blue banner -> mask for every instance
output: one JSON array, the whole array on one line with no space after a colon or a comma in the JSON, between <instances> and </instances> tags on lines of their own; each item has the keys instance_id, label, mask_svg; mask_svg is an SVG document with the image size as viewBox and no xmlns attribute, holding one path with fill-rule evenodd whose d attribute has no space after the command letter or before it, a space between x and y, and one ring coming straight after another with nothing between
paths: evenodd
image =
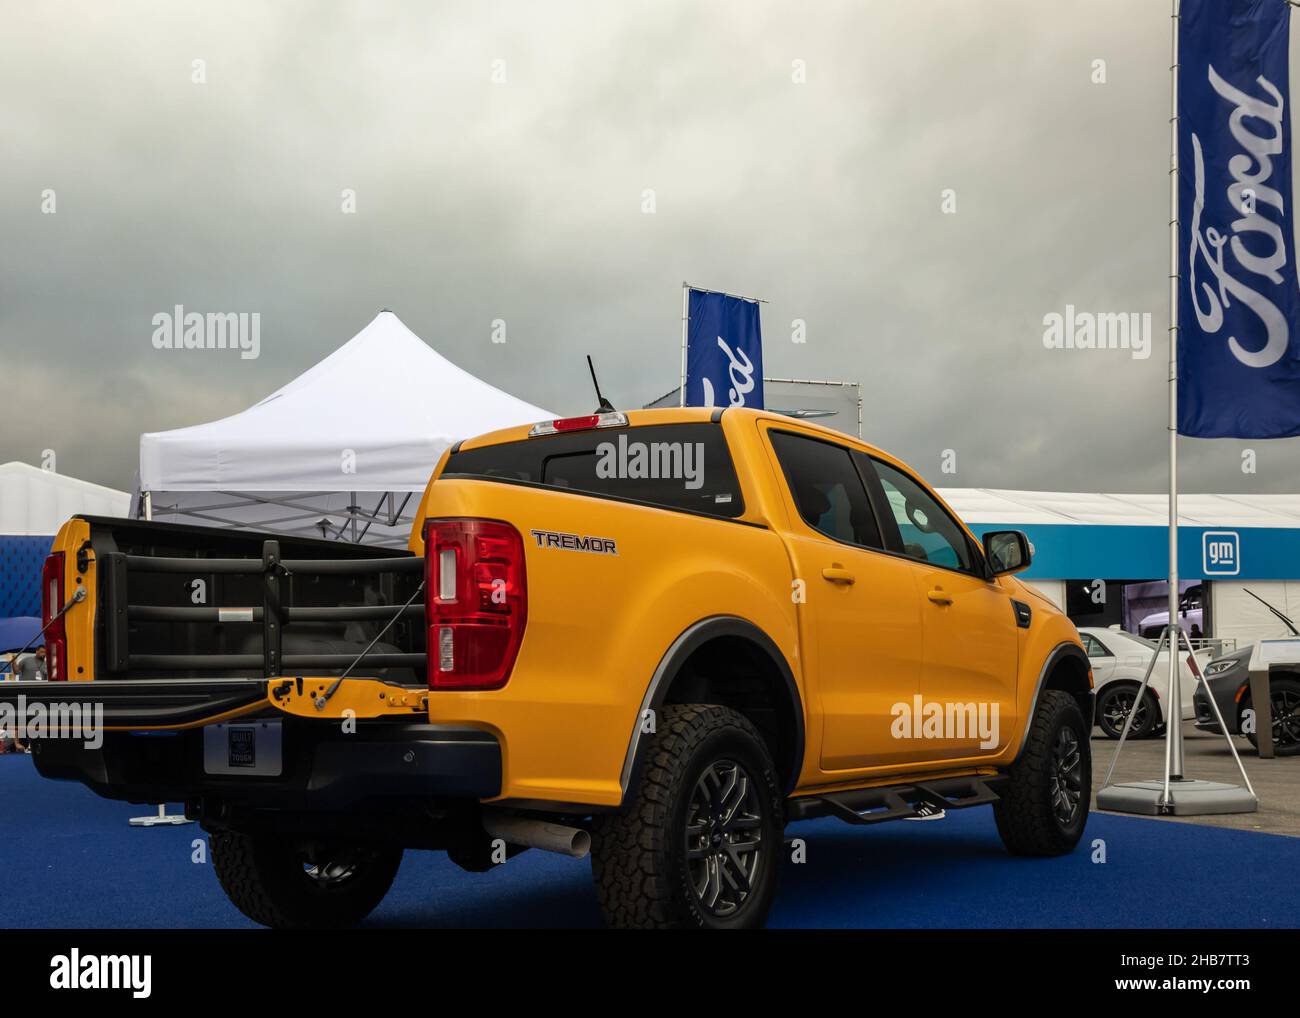
<instances>
[{"instance_id":1,"label":"blue banner","mask_svg":"<svg viewBox=\"0 0 1300 1018\"><path fill-rule=\"evenodd\" d=\"M686 388L685 404L703 406L742 406L763 409L762 357L759 303L753 301L718 293L691 289L689 295Z\"/></svg>"},{"instance_id":2,"label":"blue banner","mask_svg":"<svg viewBox=\"0 0 1300 1018\"><path fill-rule=\"evenodd\" d=\"M1178 431L1193 437L1277 438L1300 435L1300 302L1294 258L1288 51L1290 6L1280 0L1183 0L1179 25L1179 238Z\"/></svg>"}]
</instances>

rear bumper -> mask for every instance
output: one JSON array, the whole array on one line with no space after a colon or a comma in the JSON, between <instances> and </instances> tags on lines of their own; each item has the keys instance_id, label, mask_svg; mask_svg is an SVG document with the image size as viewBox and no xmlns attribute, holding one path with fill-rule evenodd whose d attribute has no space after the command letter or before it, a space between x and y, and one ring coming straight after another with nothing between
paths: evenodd
<instances>
[{"instance_id":1,"label":"rear bumper","mask_svg":"<svg viewBox=\"0 0 1300 1018\"><path fill-rule=\"evenodd\" d=\"M266 699L267 679L229 678L225 679L157 679L101 680L90 682L0 682L0 703L18 711L22 704L62 704L79 706L82 716L94 717L106 729L183 728L251 709Z\"/></svg>"},{"instance_id":2,"label":"rear bumper","mask_svg":"<svg viewBox=\"0 0 1300 1018\"><path fill-rule=\"evenodd\" d=\"M383 795L422 798L486 799L500 795L502 781L501 750L497 738L487 731L422 723L372 725L362 738L352 736L339 740L325 740L318 743L306 793L315 801L356 802L381 791Z\"/></svg>"},{"instance_id":3,"label":"rear bumper","mask_svg":"<svg viewBox=\"0 0 1300 1018\"><path fill-rule=\"evenodd\" d=\"M478 800L499 796L502 783L502 748L492 732L461 726L436 725L421 721L422 712L404 708L401 714L367 717L356 709L345 725L346 716L306 719L270 705L266 679L232 678L0 683L0 708L26 729L38 771L46 777L80 781L105 798L139 802L183 802L206 814L254 810L337 812L359 807L389 809L402 802L427 806L431 800ZM279 727L279 773L224 772L205 757L205 730L222 720L235 726L268 724ZM402 687L380 687L391 704ZM33 708L40 708L47 723L42 732Z\"/></svg>"},{"instance_id":4,"label":"rear bumper","mask_svg":"<svg viewBox=\"0 0 1300 1018\"><path fill-rule=\"evenodd\" d=\"M350 735L338 724L262 715L257 720L282 724L282 766L275 776L215 774L206 772L203 729L161 733L106 732L97 747L69 739L36 739L32 741L35 767L45 777L80 781L103 797L140 803L184 802L190 811L213 817L262 810L314 813L397 808L440 801L473 801L498 796L501 788L501 749L493 734L474 729L395 721L358 722Z\"/></svg>"}]
</instances>

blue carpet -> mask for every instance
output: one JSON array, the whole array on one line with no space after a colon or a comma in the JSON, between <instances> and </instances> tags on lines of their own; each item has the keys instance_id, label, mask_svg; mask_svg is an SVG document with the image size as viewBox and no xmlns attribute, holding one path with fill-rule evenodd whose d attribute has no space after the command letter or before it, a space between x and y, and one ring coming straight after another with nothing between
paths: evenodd
<instances>
[{"instance_id":1,"label":"blue carpet","mask_svg":"<svg viewBox=\"0 0 1300 1018\"><path fill-rule=\"evenodd\" d=\"M1068 857L1043 860L1012 859L1002 850L990 810L980 807L931 823L893 823L860 830L829 819L792 825L787 833L806 842L807 862L786 864L769 926L831 928L1294 927L1297 919L1292 895L1281 893L1300 858L1300 839L1140 819L1093 815L1081 849ZM252 926L226 900L208 863L193 863L194 839L206 840L196 825L136 830L126 820L152 810L103 800L78 784L41 780L26 756L0 755L0 926L10 928L235 928ZM408 852L392 891L368 922L379 927L591 927L601 924L587 863L531 850L486 874L465 874L438 852ZM1106 863L1094 864L1089 844L1104 839ZM1251 874L1289 874L1285 879L1251 879Z\"/></svg>"}]
</instances>

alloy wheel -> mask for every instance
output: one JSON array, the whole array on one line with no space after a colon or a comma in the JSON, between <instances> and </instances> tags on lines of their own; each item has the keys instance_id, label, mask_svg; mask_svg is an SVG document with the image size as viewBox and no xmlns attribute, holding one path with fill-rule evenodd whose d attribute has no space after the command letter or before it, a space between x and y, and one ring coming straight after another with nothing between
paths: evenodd
<instances>
[{"instance_id":1,"label":"alloy wheel","mask_svg":"<svg viewBox=\"0 0 1300 1018\"><path fill-rule=\"evenodd\" d=\"M1300 693L1290 689L1273 690L1270 700L1272 713L1273 738L1276 746L1293 745L1300 741Z\"/></svg>"},{"instance_id":2,"label":"alloy wheel","mask_svg":"<svg viewBox=\"0 0 1300 1018\"><path fill-rule=\"evenodd\" d=\"M735 913L748 898L758 879L763 860L763 821L759 785L741 764L732 760L718 760L709 765L696 783L688 803L685 833L687 867L693 891L700 906L715 917L726 917Z\"/></svg>"},{"instance_id":3,"label":"alloy wheel","mask_svg":"<svg viewBox=\"0 0 1300 1018\"><path fill-rule=\"evenodd\" d=\"M346 853L338 856L324 856L313 859L303 858L303 873L314 885L322 890L335 888L349 881L358 871L358 861Z\"/></svg>"},{"instance_id":4,"label":"alloy wheel","mask_svg":"<svg viewBox=\"0 0 1300 1018\"><path fill-rule=\"evenodd\" d=\"M1078 812L1083 792L1083 760L1078 738L1073 730L1063 726L1057 733L1052 750L1050 786L1053 813L1063 829L1070 826Z\"/></svg>"},{"instance_id":5,"label":"alloy wheel","mask_svg":"<svg viewBox=\"0 0 1300 1018\"><path fill-rule=\"evenodd\" d=\"M1107 697L1102 708L1102 717L1110 728L1117 733L1122 733L1127 716L1132 709L1137 693L1127 690L1117 690ZM1130 731L1142 731L1148 723L1148 715L1150 708L1144 696L1132 721Z\"/></svg>"}]
</instances>

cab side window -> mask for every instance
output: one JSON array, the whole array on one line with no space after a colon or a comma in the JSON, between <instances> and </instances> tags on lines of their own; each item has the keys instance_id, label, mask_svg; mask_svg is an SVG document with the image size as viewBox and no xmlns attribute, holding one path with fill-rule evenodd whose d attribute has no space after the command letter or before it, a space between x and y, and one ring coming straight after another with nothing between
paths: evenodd
<instances>
[{"instance_id":1,"label":"cab side window","mask_svg":"<svg viewBox=\"0 0 1300 1018\"><path fill-rule=\"evenodd\" d=\"M947 568L969 572L973 571L972 551L963 531L930 494L909 476L878 460L871 460L900 533L904 554L911 558Z\"/></svg>"},{"instance_id":2,"label":"cab side window","mask_svg":"<svg viewBox=\"0 0 1300 1018\"><path fill-rule=\"evenodd\" d=\"M883 548L879 529L862 480L847 448L828 442L786 432L770 431L769 435L793 499L802 519L812 528L840 542L876 549Z\"/></svg>"}]
</instances>

